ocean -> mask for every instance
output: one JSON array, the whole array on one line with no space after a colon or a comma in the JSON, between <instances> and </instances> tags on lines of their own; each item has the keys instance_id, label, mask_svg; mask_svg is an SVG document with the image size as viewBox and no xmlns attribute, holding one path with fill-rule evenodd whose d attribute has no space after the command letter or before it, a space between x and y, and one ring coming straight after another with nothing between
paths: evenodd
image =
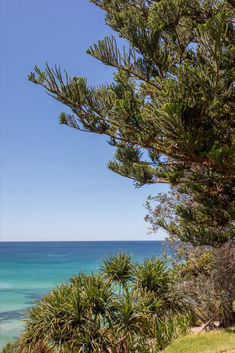
<instances>
[{"instance_id":1,"label":"ocean","mask_svg":"<svg viewBox=\"0 0 235 353\"><path fill-rule=\"evenodd\" d=\"M95 272L104 257L108 257L111 253L115 253L121 250L132 254L134 259L141 262L145 257L157 256L161 254L165 242L153 241L91 241L87 242L0 242L0 348L10 340L14 340L19 336L23 326L23 318L25 309L30 308L39 298L57 285L68 280L72 276L80 271L87 273Z\"/></svg>"}]
</instances>

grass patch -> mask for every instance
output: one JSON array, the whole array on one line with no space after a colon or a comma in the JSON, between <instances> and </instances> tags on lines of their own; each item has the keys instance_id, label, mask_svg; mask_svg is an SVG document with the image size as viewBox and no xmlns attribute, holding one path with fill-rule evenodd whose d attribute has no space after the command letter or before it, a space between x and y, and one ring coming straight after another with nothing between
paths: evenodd
<instances>
[{"instance_id":1,"label":"grass patch","mask_svg":"<svg viewBox=\"0 0 235 353\"><path fill-rule=\"evenodd\" d=\"M223 330L212 331L207 333L195 334L190 334L182 338L177 340L164 350L163 353L235 353L235 327L229 329Z\"/></svg>"}]
</instances>

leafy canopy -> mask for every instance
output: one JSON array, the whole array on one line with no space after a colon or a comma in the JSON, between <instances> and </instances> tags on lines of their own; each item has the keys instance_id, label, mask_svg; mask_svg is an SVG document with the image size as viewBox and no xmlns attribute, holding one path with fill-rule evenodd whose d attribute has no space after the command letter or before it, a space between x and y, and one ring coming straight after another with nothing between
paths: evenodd
<instances>
[{"instance_id":1,"label":"leafy canopy","mask_svg":"<svg viewBox=\"0 0 235 353\"><path fill-rule=\"evenodd\" d=\"M106 23L122 38L126 40L127 46L120 48L114 36L107 37L90 47L87 52L95 58L116 69L113 83L95 87L87 86L86 79L79 77L70 77L66 72L62 73L59 67L52 68L47 65L44 72L35 66L35 72L28 75L31 81L44 87L51 96L71 108L71 114L61 113L60 118L61 123L79 130L108 135L110 145L117 147L114 157L107 167L123 176L133 179L137 186L161 182L182 186L179 192L186 194L199 209L189 215L190 210L186 204L179 210L182 220L191 219L194 224L201 223L195 241L205 244L221 244L234 236L231 224L234 213L234 156L235 148L233 112L234 108L234 58L233 1L213 0L91 0L95 5L104 10ZM222 209L223 218L216 218L213 225L208 214L210 208L217 216ZM195 230L191 228L179 236L185 240L190 240ZM216 230L219 226L229 227L219 235ZM204 226L209 222L212 230L209 235ZM213 200L207 204L204 200Z\"/></svg>"}]
</instances>

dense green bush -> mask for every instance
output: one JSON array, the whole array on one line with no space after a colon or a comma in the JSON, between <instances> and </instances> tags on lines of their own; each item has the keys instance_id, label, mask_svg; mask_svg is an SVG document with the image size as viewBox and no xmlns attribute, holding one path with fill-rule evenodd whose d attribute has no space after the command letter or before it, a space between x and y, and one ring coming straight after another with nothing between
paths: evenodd
<instances>
[{"instance_id":1,"label":"dense green bush","mask_svg":"<svg viewBox=\"0 0 235 353\"><path fill-rule=\"evenodd\" d=\"M235 281L234 273L235 256L233 243L228 244L221 249L215 249L191 247L185 248L177 243L178 252L175 252L175 261L172 266L168 265L165 258L156 258L146 259L141 263L134 262L130 255L124 253L114 254L104 260L97 273L88 275L79 273L71 278L69 283L60 285L45 296L33 307L27 313L25 320L25 329L16 344L9 344L3 349L2 353L123 353L155 353L160 351L170 344L174 338L186 333L192 324L209 322L209 326L213 327L214 321L219 321L221 326L231 325L233 321L233 315L232 304L235 299L234 285Z\"/></svg>"},{"instance_id":2,"label":"dense green bush","mask_svg":"<svg viewBox=\"0 0 235 353\"><path fill-rule=\"evenodd\" d=\"M135 263L129 254L121 253L105 258L97 274L86 275L81 273L71 278L69 284L62 284L53 290L28 311L25 320L25 328L17 343L20 353L43 353L77 353L100 352L104 353L153 352L157 352L167 346L175 337L186 332L191 324L191 314L187 314L185 309L176 305L177 301L171 300L172 272L167 265L165 259L155 258L147 259L142 263Z\"/></svg>"}]
</instances>

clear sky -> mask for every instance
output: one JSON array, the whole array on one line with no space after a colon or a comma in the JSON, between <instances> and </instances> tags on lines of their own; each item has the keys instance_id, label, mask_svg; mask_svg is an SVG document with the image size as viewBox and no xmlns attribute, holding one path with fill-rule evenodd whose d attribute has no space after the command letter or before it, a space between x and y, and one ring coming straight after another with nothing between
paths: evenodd
<instances>
[{"instance_id":1,"label":"clear sky","mask_svg":"<svg viewBox=\"0 0 235 353\"><path fill-rule=\"evenodd\" d=\"M111 34L111 30L104 24L104 13L87 0L0 0L1 6L1 70L0 75L1 143L1 241L85 240L151 240L163 238L163 233L147 235L147 225L143 219L146 211L143 205L146 197L168 189L167 185L161 184L135 189L132 181L124 178L108 170L106 166L115 150L106 143L106 137L92 134L85 134L59 124L58 119L60 113L67 110L64 106L46 95L42 88L33 84L27 80L27 75L32 71L35 64L42 68L47 60L50 65L59 64L72 75L87 77L89 84L95 85L112 79L113 69L104 65L85 53L89 46L105 36Z\"/></svg>"}]
</instances>

